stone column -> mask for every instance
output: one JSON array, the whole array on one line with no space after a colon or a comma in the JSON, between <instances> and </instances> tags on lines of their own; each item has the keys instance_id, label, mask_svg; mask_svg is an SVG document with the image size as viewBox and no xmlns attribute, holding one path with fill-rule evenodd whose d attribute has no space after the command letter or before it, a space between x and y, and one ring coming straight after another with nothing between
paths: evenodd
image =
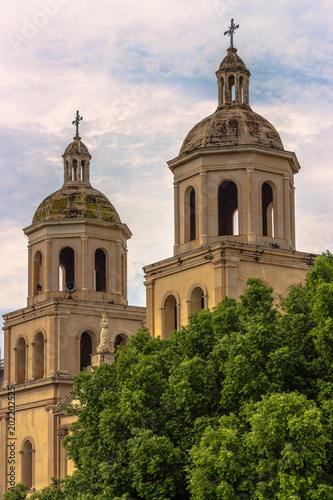
<instances>
[{"instance_id":1,"label":"stone column","mask_svg":"<svg viewBox=\"0 0 333 500\"><path fill-rule=\"evenodd\" d=\"M122 292L121 289L121 243L118 239L118 241L116 241L116 289L117 299L116 303L118 304L121 303Z\"/></svg>"},{"instance_id":2,"label":"stone column","mask_svg":"<svg viewBox=\"0 0 333 500\"><path fill-rule=\"evenodd\" d=\"M254 167L248 167L247 170L247 214L248 230L247 235L248 233L248 243L256 243L256 236L254 232L253 216L254 212L253 195L253 177Z\"/></svg>"},{"instance_id":3,"label":"stone column","mask_svg":"<svg viewBox=\"0 0 333 500\"><path fill-rule=\"evenodd\" d=\"M33 294L34 296L33 290L32 271L33 273L32 256L32 249L30 244L29 243L27 247L28 249L28 305L31 305ZM45 266L45 264L43 261L43 266Z\"/></svg>"},{"instance_id":4,"label":"stone column","mask_svg":"<svg viewBox=\"0 0 333 500\"><path fill-rule=\"evenodd\" d=\"M155 336L154 331L155 326L154 323L154 317L155 313L154 306L154 281L152 280L146 280L144 284L145 284L146 290L146 307L147 315L146 319L147 323L147 327L150 331L150 332L153 337Z\"/></svg>"},{"instance_id":5,"label":"stone column","mask_svg":"<svg viewBox=\"0 0 333 500\"><path fill-rule=\"evenodd\" d=\"M217 260L213 262L214 267L215 287L215 304L217 304L222 301L225 294L225 290L224 289L225 285L223 282L223 275L224 263L221 257L220 256Z\"/></svg>"},{"instance_id":6,"label":"stone column","mask_svg":"<svg viewBox=\"0 0 333 500\"><path fill-rule=\"evenodd\" d=\"M179 183L175 181L174 184L174 255L178 255L178 249L180 242L180 215L179 210L180 212L179 199Z\"/></svg>"},{"instance_id":7,"label":"stone column","mask_svg":"<svg viewBox=\"0 0 333 500\"><path fill-rule=\"evenodd\" d=\"M51 258L51 247L52 243L51 239L46 239L45 263L45 268L46 272L45 277L45 298L46 300L50 298L50 293L52 284L51 279L52 279ZM57 267L56 268L57 273L55 277L59 282L59 278L58 263L56 263ZM59 283L57 287L56 289L58 289Z\"/></svg>"},{"instance_id":8,"label":"stone column","mask_svg":"<svg viewBox=\"0 0 333 500\"><path fill-rule=\"evenodd\" d=\"M200 235L200 245L207 245L207 171L203 170L200 174L201 193L200 200L200 204L198 216L199 221Z\"/></svg>"},{"instance_id":9,"label":"stone column","mask_svg":"<svg viewBox=\"0 0 333 500\"><path fill-rule=\"evenodd\" d=\"M56 447L56 416L54 415L54 411L55 405L51 404L44 407L47 413L48 425L48 458L47 462L48 472L48 482L50 485L52 477L56 477L57 472Z\"/></svg>"},{"instance_id":10,"label":"stone column","mask_svg":"<svg viewBox=\"0 0 333 500\"><path fill-rule=\"evenodd\" d=\"M290 246L291 246L291 228L290 205L290 185L289 176L284 174L283 179L283 185L284 207L284 236Z\"/></svg>"},{"instance_id":11,"label":"stone column","mask_svg":"<svg viewBox=\"0 0 333 500\"><path fill-rule=\"evenodd\" d=\"M7 436L8 428L7 430L8 416L7 412L0 415L0 491L1 499L7 488L7 475L8 455L7 440ZM16 457L14 467L15 465L15 475L17 479L18 465L17 460L18 450L16 446Z\"/></svg>"},{"instance_id":12,"label":"stone column","mask_svg":"<svg viewBox=\"0 0 333 500\"><path fill-rule=\"evenodd\" d=\"M6 325L3 329L4 333L4 383L3 381L4 386L6 386L12 382L13 378L13 377L10 372L11 368L11 338L10 336L11 328L7 326ZM15 371L15 366L14 369Z\"/></svg>"},{"instance_id":13,"label":"stone column","mask_svg":"<svg viewBox=\"0 0 333 500\"><path fill-rule=\"evenodd\" d=\"M295 250L296 246L295 229L295 188L296 187L292 186L290 191L290 195L291 215L291 234L292 246Z\"/></svg>"},{"instance_id":14,"label":"stone column","mask_svg":"<svg viewBox=\"0 0 333 500\"><path fill-rule=\"evenodd\" d=\"M87 272L88 274L88 261L87 263L88 255L88 237L86 236L81 236L81 270L82 274L81 287L81 294L82 300L86 300L87 299L88 289L87 283L88 279Z\"/></svg>"}]
</instances>

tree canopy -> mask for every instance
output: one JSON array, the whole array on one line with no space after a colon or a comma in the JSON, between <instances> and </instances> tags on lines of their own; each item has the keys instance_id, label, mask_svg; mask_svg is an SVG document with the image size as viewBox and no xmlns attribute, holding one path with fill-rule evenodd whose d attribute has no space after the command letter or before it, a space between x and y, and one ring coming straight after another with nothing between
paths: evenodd
<instances>
[{"instance_id":1,"label":"tree canopy","mask_svg":"<svg viewBox=\"0 0 333 500\"><path fill-rule=\"evenodd\" d=\"M76 472L61 485L57 484L59 498L89 500L275 500L333 500L333 255L327 253L317 258L304 284L292 287L288 296L275 305L272 290L257 279L250 279L246 290L239 301L227 298L212 311L204 310L191 316L190 324L173 333L167 341L152 337L145 328L130 339L126 347L117 351L116 361L79 374L75 379L73 392L79 405L70 409L78 418L65 442L68 454L75 462ZM31 496L46 500L51 497Z\"/></svg>"}]
</instances>

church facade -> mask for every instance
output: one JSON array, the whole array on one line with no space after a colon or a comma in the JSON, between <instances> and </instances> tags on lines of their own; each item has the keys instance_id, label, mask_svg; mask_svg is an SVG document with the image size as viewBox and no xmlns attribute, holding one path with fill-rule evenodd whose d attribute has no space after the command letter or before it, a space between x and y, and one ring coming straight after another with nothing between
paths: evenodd
<instances>
[{"instance_id":1,"label":"church facade","mask_svg":"<svg viewBox=\"0 0 333 500\"><path fill-rule=\"evenodd\" d=\"M23 481L31 491L48 485L52 477L61 478L72 472L72 466L67 460L62 440L70 428L71 419L65 416L64 407L70 398L73 375L89 366L100 342L100 319L108 317L108 346L110 353L146 324L154 336L168 337L172 331L187 323L191 312L214 307L226 296L237 298L242 294L250 277L259 277L278 294L285 295L291 285L301 282L313 261L314 255L295 251L295 236L294 177L300 168L296 155L285 150L278 133L270 123L251 109L249 102L249 85L250 73L234 47L230 47L217 72L218 92L218 107L214 113L197 124L187 135L177 157L167 163L174 177L174 254L170 258L144 267L147 299L146 308L127 305L127 241L132 234L108 199L90 185L90 153L77 134L64 152L64 183L61 189L47 197L37 209L31 225L23 230L28 238L28 292L27 307L4 315L5 358L4 381L1 392L0 431L0 496L14 483Z\"/></svg>"}]
</instances>

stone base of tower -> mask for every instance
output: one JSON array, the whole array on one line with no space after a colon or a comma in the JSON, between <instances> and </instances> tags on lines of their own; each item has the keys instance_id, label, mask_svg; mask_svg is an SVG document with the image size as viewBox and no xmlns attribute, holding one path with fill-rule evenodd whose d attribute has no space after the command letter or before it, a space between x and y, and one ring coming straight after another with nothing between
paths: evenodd
<instances>
[{"instance_id":1,"label":"stone base of tower","mask_svg":"<svg viewBox=\"0 0 333 500\"><path fill-rule=\"evenodd\" d=\"M220 241L208 246L199 248L145 267L147 306L147 326L153 335L167 338L172 330L188 323L188 317L194 311L200 311L202 307L212 309L227 296L238 299L245 289L247 280L252 277L261 279L265 285L273 287L275 297L286 296L290 287L303 281L309 269L313 264L316 255L290 250L285 250L231 241Z\"/></svg>"}]
</instances>

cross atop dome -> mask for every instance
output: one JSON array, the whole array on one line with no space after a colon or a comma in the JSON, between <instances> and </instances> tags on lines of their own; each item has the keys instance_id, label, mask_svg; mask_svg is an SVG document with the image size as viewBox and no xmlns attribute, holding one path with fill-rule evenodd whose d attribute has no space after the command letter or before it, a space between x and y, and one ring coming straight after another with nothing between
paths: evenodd
<instances>
[{"instance_id":1,"label":"cross atop dome","mask_svg":"<svg viewBox=\"0 0 333 500\"><path fill-rule=\"evenodd\" d=\"M225 30L224 36L226 35L230 36L230 47L232 48L234 47L233 42L233 35L235 32L235 30L239 28L239 24L237 25L234 24L234 19L235 18L231 19L231 24L228 30L226 32Z\"/></svg>"}]
</instances>

